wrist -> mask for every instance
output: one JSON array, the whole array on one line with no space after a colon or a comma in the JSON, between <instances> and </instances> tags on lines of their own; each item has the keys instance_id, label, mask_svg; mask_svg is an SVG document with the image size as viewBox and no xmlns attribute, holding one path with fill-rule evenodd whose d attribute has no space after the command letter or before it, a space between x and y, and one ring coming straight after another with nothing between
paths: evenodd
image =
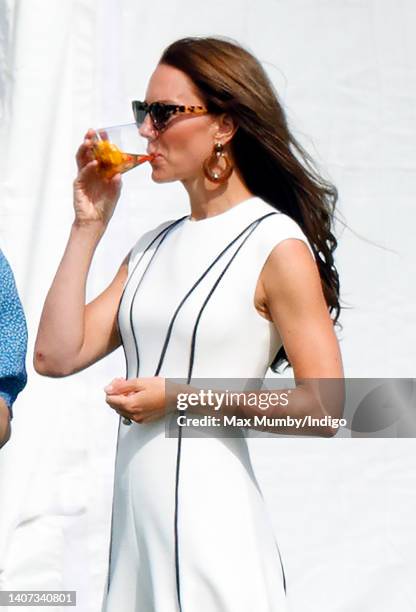
<instances>
[{"instance_id":1,"label":"wrist","mask_svg":"<svg viewBox=\"0 0 416 612\"><path fill-rule=\"evenodd\" d=\"M103 221L93 220L84 220L75 218L72 224L71 231L76 234L92 237L98 239L100 239L105 232L107 226Z\"/></svg>"}]
</instances>

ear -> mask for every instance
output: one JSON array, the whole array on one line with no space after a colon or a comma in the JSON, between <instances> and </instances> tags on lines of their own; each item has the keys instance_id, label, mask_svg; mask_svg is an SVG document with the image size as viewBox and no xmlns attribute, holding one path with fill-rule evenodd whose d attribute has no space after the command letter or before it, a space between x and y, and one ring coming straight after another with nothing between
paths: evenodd
<instances>
[{"instance_id":1,"label":"ear","mask_svg":"<svg viewBox=\"0 0 416 612\"><path fill-rule=\"evenodd\" d=\"M215 129L214 134L216 138L226 144L231 140L238 128L238 126L234 120L229 114L224 113L216 117L215 124Z\"/></svg>"}]
</instances>

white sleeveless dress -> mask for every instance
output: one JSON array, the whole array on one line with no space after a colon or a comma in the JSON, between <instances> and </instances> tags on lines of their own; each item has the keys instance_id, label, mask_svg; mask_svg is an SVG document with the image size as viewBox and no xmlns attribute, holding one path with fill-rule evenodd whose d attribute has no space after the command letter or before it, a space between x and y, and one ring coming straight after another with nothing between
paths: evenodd
<instances>
[{"instance_id":1,"label":"white sleeveless dress","mask_svg":"<svg viewBox=\"0 0 416 612\"><path fill-rule=\"evenodd\" d=\"M148 424L126 424L120 420L117 450L108 587L102 612L286 612L288 608L283 564L266 508L252 469L244 430L240 437L209 436L191 437L166 437L164 419ZM131 253L128 278L119 308L119 326L125 352L128 378L155 376L189 379L206 378L262 379L282 343L274 325L259 314L253 303L258 277L269 254L278 243L287 238L307 239L297 223L259 198L253 197L220 214L196 222L188 217L166 222L141 237ZM190 373L190 350L192 337L198 317L192 369ZM172 319L171 332L161 360L168 329Z\"/></svg>"}]
</instances>

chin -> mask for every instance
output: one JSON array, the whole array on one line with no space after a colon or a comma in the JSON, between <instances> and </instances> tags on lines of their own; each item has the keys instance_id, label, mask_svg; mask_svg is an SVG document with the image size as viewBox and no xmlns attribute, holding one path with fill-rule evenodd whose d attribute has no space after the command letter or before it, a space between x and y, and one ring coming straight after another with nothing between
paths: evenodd
<instances>
[{"instance_id":1,"label":"chin","mask_svg":"<svg viewBox=\"0 0 416 612\"><path fill-rule=\"evenodd\" d=\"M151 179L152 177L153 182L158 183L167 183L172 182L178 180L175 178L159 176L154 176L152 175Z\"/></svg>"},{"instance_id":2,"label":"chin","mask_svg":"<svg viewBox=\"0 0 416 612\"><path fill-rule=\"evenodd\" d=\"M168 173L157 169L154 169L151 176L153 182L158 183L165 183L174 182L174 181L178 180L176 176L169 175Z\"/></svg>"}]
</instances>

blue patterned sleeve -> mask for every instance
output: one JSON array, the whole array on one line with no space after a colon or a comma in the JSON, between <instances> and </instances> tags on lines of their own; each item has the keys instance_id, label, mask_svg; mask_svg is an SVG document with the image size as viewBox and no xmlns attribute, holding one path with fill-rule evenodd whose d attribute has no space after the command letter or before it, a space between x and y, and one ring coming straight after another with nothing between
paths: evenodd
<instances>
[{"instance_id":1,"label":"blue patterned sleeve","mask_svg":"<svg viewBox=\"0 0 416 612\"><path fill-rule=\"evenodd\" d=\"M25 363L27 348L27 328L24 314L17 290L13 273L7 260L0 249L0 395L5 401L10 411L10 417L12 418L12 406L19 392L26 386L27 376Z\"/></svg>"}]
</instances>

